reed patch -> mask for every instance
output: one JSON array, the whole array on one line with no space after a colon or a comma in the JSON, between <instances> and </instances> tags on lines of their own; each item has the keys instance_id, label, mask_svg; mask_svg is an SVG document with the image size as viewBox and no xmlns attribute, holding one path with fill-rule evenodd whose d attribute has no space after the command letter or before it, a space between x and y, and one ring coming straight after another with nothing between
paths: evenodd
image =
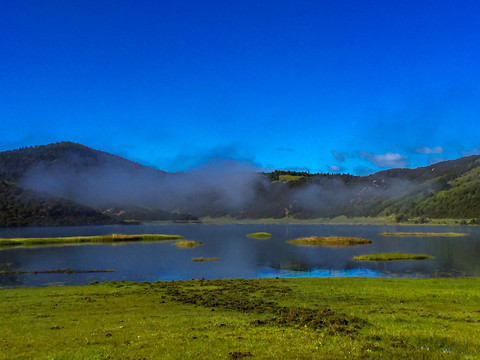
<instances>
[{"instance_id":1,"label":"reed patch","mask_svg":"<svg viewBox=\"0 0 480 360\"><path fill-rule=\"evenodd\" d=\"M291 240L288 240L287 243L293 244L301 246L319 246L338 247L342 247L359 245L363 245L371 243L371 240L361 238L351 237L325 237L311 236L309 237L304 237Z\"/></svg>"},{"instance_id":2,"label":"reed patch","mask_svg":"<svg viewBox=\"0 0 480 360\"><path fill-rule=\"evenodd\" d=\"M423 254L409 254L398 252L393 253L378 253L362 255L353 257L352 260L357 261L369 261L373 262L388 261L402 261L411 260L415 261L426 260L434 257L429 255Z\"/></svg>"}]
</instances>

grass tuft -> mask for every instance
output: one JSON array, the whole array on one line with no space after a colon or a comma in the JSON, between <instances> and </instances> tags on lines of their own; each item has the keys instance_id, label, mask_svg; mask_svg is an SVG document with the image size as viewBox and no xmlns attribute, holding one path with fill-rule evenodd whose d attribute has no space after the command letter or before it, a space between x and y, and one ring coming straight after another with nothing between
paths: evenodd
<instances>
[{"instance_id":1,"label":"grass tuft","mask_svg":"<svg viewBox=\"0 0 480 360\"><path fill-rule=\"evenodd\" d=\"M193 248L198 246L202 246L202 243L200 242L197 243L197 242L190 240L179 240L174 244L178 247L183 248Z\"/></svg>"},{"instance_id":2,"label":"grass tuft","mask_svg":"<svg viewBox=\"0 0 480 360\"><path fill-rule=\"evenodd\" d=\"M197 258L192 258L192 261L196 262L213 261L218 261L221 259L219 258L209 258L199 257Z\"/></svg>"},{"instance_id":3,"label":"grass tuft","mask_svg":"<svg viewBox=\"0 0 480 360\"><path fill-rule=\"evenodd\" d=\"M379 253L362 255L353 257L352 260L357 261L394 261L415 260L415 261L422 260L426 260L434 257L424 254L408 254L397 252L393 253Z\"/></svg>"},{"instance_id":4,"label":"grass tuft","mask_svg":"<svg viewBox=\"0 0 480 360\"><path fill-rule=\"evenodd\" d=\"M367 244L371 243L371 240L361 238L351 237L322 237L313 236L309 237L298 238L293 240L288 240L287 243L295 244L301 246L325 246L336 247L351 246Z\"/></svg>"}]
</instances>

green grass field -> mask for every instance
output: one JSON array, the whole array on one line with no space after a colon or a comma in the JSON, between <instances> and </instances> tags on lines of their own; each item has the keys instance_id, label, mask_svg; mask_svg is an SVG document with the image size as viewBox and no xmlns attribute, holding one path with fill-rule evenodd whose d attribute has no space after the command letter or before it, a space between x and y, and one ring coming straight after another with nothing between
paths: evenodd
<instances>
[{"instance_id":1,"label":"green grass field","mask_svg":"<svg viewBox=\"0 0 480 360\"><path fill-rule=\"evenodd\" d=\"M480 278L434 279L395 279L326 278L322 279L289 279L227 280L139 283L122 282L80 286L12 289L0 290L0 359L228 359L238 358L275 359L333 359L354 358L377 359L478 359L480 355Z\"/></svg>"}]
</instances>

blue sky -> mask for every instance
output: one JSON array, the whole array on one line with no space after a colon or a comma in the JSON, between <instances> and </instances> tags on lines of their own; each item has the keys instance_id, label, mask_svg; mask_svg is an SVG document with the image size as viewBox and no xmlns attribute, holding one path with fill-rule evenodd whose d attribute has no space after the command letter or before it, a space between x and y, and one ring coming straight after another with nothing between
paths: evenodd
<instances>
[{"instance_id":1,"label":"blue sky","mask_svg":"<svg viewBox=\"0 0 480 360\"><path fill-rule=\"evenodd\" d=\"M415 167L480 152L480 1L385 1L275 0L161 1L18 0L0 2L0 151L66 140L77 142L168 171L188 170L216 159L232 159L251 163L263 169L307 169L313 172L346 172L364 174L392 167Z\"/></svg>"}]
</instances>

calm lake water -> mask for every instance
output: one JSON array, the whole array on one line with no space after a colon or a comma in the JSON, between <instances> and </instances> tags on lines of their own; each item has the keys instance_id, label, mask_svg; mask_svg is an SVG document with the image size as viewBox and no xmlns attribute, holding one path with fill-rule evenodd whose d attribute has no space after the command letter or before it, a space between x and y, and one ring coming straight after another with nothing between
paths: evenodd
<instances>
[{"instance_id":1,"label":"calm lake water","mask_svg":"<svg viewBox=\"0 0 480 360\"><path fill-rule=\"evenodd\" d=\"M0 287L41 286L53 284L87 284L93 281L108 281L115 280L142 281L229 278L358 276L367 277L431 277L480 276L480 227L388 226L281 225L142 225L0 229L0 237L31 237L97 235L115 233L139 234L150 233L179 234L190 240L201 241L204 246L188 249L178 249L173 241L152 243L126 243L114 245L91 245L26 248L11 248L0 250L0 267L9 262L11 268L35 271L70 268L74 270L113 269L114 273L66 274L46 274L0 275ZM311 235L322 236L355 236L372 240L371 244L346 248L304 247L286 243L290 239ZM352 256L371 253L396 251L411 253L426 253L436 258L424 261L381 262L377 263L351 261ZM465 237L390 237L378 236L379 232L462 232L470 234ZM262 231L271 232L273 238L261 240L246 238L247 233ZM211 262L192 262L193 257L216 257L222 260Z\"/></svg>"}]
</instances>

